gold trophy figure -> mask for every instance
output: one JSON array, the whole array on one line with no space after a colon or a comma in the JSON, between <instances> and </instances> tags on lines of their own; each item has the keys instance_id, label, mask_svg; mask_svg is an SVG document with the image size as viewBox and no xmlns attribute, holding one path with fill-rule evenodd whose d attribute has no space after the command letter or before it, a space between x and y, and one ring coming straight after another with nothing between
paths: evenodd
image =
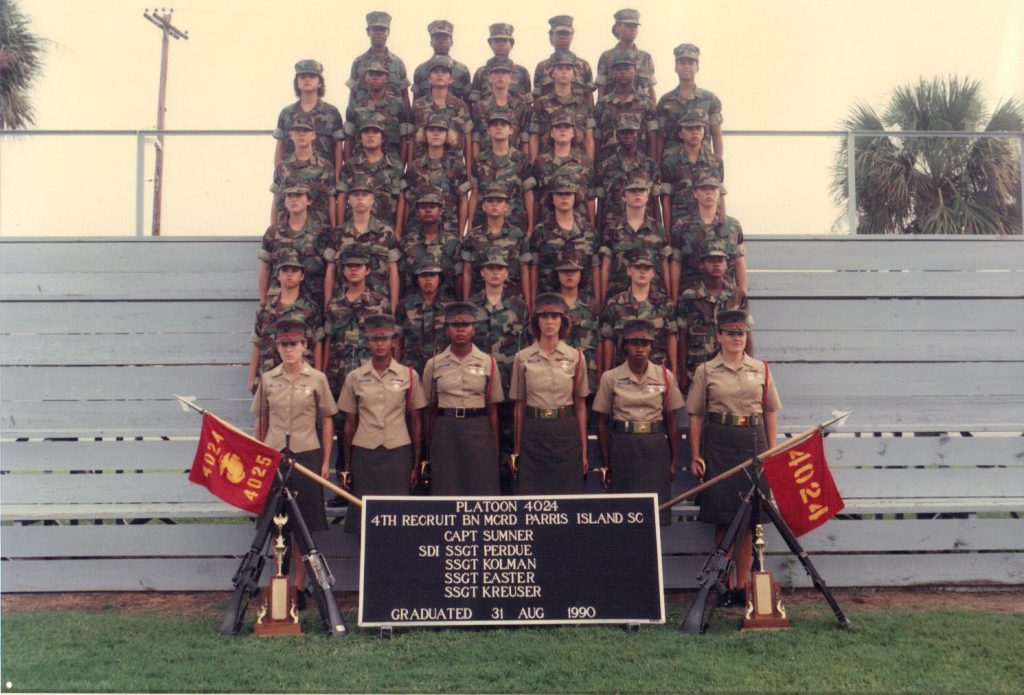
<instances>
[{"instance_id":1,"label":"gold trophy figure","mask_svg":"<svg viewBox=\"0 0 1024 695\"><path fill-rule=\"evenodd\" d=\"M296 590L290 583L284 567L284 559L287 547L282 529L289 519L285 513L273 516L273 521L279 530L272 547L276 566L276 574L270 578L267 586L262 589L260 606L254 628L254 634L258 636L271 636L302 633L298 618L298 610L296 604Z\"/></svg>"},{"instance_id":2,"label":"gold trophy figure","mask_svg":"<svg viewBox=\"0 0 1024 695\"><path fill-rule=\"evenodd\" d=\"M772 574L765 569L765 550L764 529L761 524L756 524L754 534L755 538L754 545L758 561L758 571L753 572L747 590L747 605L742 627L743 630L754 629L780 629L792 627L781 601L781 588L774 580Z\"/></svg>"}]
</instances>

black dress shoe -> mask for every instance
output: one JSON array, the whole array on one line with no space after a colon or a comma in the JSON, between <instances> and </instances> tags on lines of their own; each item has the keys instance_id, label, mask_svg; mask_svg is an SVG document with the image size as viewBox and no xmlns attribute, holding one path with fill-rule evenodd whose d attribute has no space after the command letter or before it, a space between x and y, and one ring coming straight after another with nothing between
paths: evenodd
<instances>
[{"instance_id":1,"label":"black dress shoe","mask_svg":"<svg viewBox=\"0 0 1024 695\"><path fill-rule=\"evenodd\" d=\"M717 593L717 601L716 606L719 608L725 608L733 605L733 596L734 592L729 590Z\"/></svg>"},{"instance_id":2,"label":"black dress shoe","mask_svg":"<svg viewBox=\"0 0 1024 695\"><path fill-rule=\"evenodd\" d=\"M299 611L307 609L307 600L308 590L303 589L296 592L296 607Z\"/></svg>"},{"instance_id":3,"label":"black dress shoe","mask_svg":"<svg viewBox=\"0 0 1024 695\"><path fill-rule=\"evenodd\" d=\"M339 495L334 497L326 503L326 506L332 508L340 508L348 506L348 501L344 498Z\"/></svg>"}]
</instances>

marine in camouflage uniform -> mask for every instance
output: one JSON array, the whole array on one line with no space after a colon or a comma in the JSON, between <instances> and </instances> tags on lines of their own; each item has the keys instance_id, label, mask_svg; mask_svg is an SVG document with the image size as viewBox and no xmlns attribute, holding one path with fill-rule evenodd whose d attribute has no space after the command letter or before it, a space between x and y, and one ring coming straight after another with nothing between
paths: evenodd
<instances>
[{"instance_id":1,"label":"marine in camouflage uniform","mask_svg":"<svg viewBox=\"0 0 1024 695\"><path fill-rule=\"evenodd\" d=\"M458 234L454 227L445 225L443 221L439 221L439 231L437 236L431 239L426 238L422 225L418 217L414 217L408 224L398 245L400 253L399 268L403 281L404 292L414 291L416 287L415 268L422 263L429 262L438 266L441 278L439 291L454 296L462 276L462 250ZM421 205L434 205L443 206L444 198L440 189L435 186L429 186L417 191L415 202L417 212Z\"/></svg>"},{"instance_id":2,"label":"marine in camouflage uniform","mask_svg":"<svg viewBox=\"0 0 1024 695\"><path fill-rule=\"evenodd\" d=\"M501 251L509 272L506 290L508 294L522 297L524 279L521 266L530 263L529 246L525 234L518 226L511 224L506 215L504 224L496 235L489 231L486 218L483 224L472 229L467 235L462 244L462 261L469 266L471 285L466 294L482 291L484 284L479 270L494 256L496 250ZM482 189L482 197L509 198L508 189L501 182L492 182Z\"/></svg>"},{"instance_id":3,"label":"marine in camouflage uniform","mask_svg":"<svg viewBox=\"0 0 1024 695\"><path fill-rule=\"evenodd\" d=\"M444 317L444 307L452 300L451 295L439 288L431 301L427 302L420 288L414 284L414 289L401 300L396 310L396 321L399 327L402 344L402 362L411 366L422 376L424 366L429 359L443 351L448 345ZM420 258L414 268L415 276L425 273L441 273L443 269L429 258Z\"/></svg>"},{"instance_id":4,"label":"marine in camouflage uniform","mask_svg":"<svg viewBox=\"0 0 1024 695\"><path fill-rule=\"evenodd\" d=\"M514 65L509 91L518 96L528 103L532 102L532 89L529 71L521 65ZM468 101L472 103L479 101L490 94L490 87L487 76L487 66L482 66L474 72ZM514 27L506 23L496 23L489 26L489 35L488 42L493 48L495 40L507 40L514 47ZM495 56L499 55L495 50ZM499 57L509 57L505 55Z\"/></svg>"},{"instance_id":5,"label":"marine in camouflage uniform","mask_svg":"<svg viewBox=\"0 0 1024 695\"><path fill-rule=\"evenodd\" d=\"M662 158L661 166L662 196L668 196L672 220L686 218L693 214L697 207L693 189L694 184L702 178L709 176L722 180L724 173L722 161L712 153L710 148L702 146L695 160L691 159L685 148L680 144ZM695 109L681 117L678 128L703 126L707 133L708 119L702 110Z\"/></svg>"},{"instance_id":6,"label":"marine in camouflage uniform","mask_svg":"<svg viewBox=\"0 0 1024 695\"><path fill-rule=\"evenodd\" d=\"M504 186L509 198L509 206L508 221L514 226L526 231L529 225L524 194L534 189L535 183L528 157L522 150L512 147L507 154L499 155L489 148L482 149L478 157L474 158L472 179L476 186L478 193L494 182ZM490 120L503 120L511 123L512 115L506 110L498 109L490 114ZM484 223L485 217L482 211L478 209L474 218L471 222L471 226L478 226Z\"/></svg>"},{"instance_id":7,"label":"marine in camouflage uniform","mask_svg":"<svg viewBox=\"0 0 1024 695\"><path fill-rule=\"evenodd\" d=\"M316 136L312 144L315 153L324 160L330 162L332 171L336 171L335 152L335 144L345 138L344 122L338 108L318 98L317 103L310 111L303 111L300 100L283 108L278 117L273 137L283 143L283 154L285 158L294 153L294 145L288 136L289 130L299 115L307 115L311 120ZM321 94L323 90L323 65L316 60L306 59L295 63L296 85L299 75L312 74L317 75L321 81Z\"/></svg>"},{"instance_id":8,"label":"marine in camouflage uniform","mask_svg":"<svg viewBox=\"0 0 1024 695\"><path fill-rule=\"evenodd\" d=\"M473 141L481 151L487 151L490 146L488 127L494 115L499 114L513 127L509 141L512 148L526 151L529 138L528 129L531 107L529 102L509 91L506 104L499 104L495 95L491 92L471 104L472 119L474 124ZM497 72L505 72L511 74L515 65L507 58L492 57L485 66L488 76Z\"/></svg>"},{"instance_id":9,"label":"marine in camouflage uniform","mask_svg":"<svg viewBox=\"0 0 1024 695\"><path fill-rule=\"evenodd\" d=\"M448 127L457 133L456 141L451 147L462 154L465 147L465 136L472 133L473 125L472 119L467 103L454 95L449 86L444 105L438 105L430 92L414 101L412 107L412 118L414 130L416 134L416 143L413 156L418 157L425 153L426 145L420 140L420 131L426 127L429 120L433 114L444 114L449 120ZM450 73L454 62L446 56L433 56L428 63L430 70L447 69Z\"/></svg>"},{"instance_id":10,"label":"marine in camouflage uniform","mask_svg":"<svg viewBox=\"0 0 1024 695\"><path fill-rule=\"evenodd\" d=\"M255 378L277 366L281 361L274 339L273 327L278 320L289 319L300 321L305 325L307 348L304 354L305 361L313 365L313 344L324 340L323 316L320 306L309 293L308 289L303 284L295 301L289 304L283 303L279 293L269 295L266 302L257 311L254 328L249 340L257 347L259 353L256 365ZM280 268L288 266L303 268L302 262L294 249L284 249L279 255L280 260L274 267L274 278Z\"/></svg>"},{"instance_id":11,"label":"marine in camouflage uniform","mask_svg":"<svg viewBox=\"0 0 1024 695\"><path fill-rule=\"evenodd\" d=\"M556 270L559 275L559 292L567 304L569 317L572 321L572 328L564 341L570 346L583 352L587 368L588 382L592 390L597 387L597 354L600 341L599 326L599 316L591 304L593 296L579 288L585 266L581 254L573 248L565 248L557 256ZM575 298L566 295L571 294L562 282L562 276L565 271L579 273Z\"/></svg>"},{"instance_id":12,"label":"marine in camouflage uniform","mask_svg":"<svg viewBox=\"0 0 1024 695\"><path fill-rule=\"evenodd\" d=\"M533 166L533 177L536 183L535 199L538 210L536 217L536 225L548 221L553 217L553 210L550 196L557 181L570 181L576 186L577 200L575 207L577 216L590 221L589 201L594 197L594 168L592 160L581 150L575 149L567 155L562 156L549 152L538 155ZM563 118L556 117L555 121L563 121Z\"/></svg>"},{"instance_id":13,"label":"marine in camouflage uniform","mask_svg":"<svg viewBox=\"0 0 1024 695\"><path fill-rule=\"evenodd\" d=\"M618 120L616 128L616 137L619 143L612 154L596 166L595 183L595 195L600 201L598 224L599 230L620 224L624 214L624 197L625 185L631 178L645 174L653 183L651 199L648 204L648 213L653 219L661 220L660 208L657 204L660 187L657 164L636 147L636 136L640 128L639 118L632 114L622 114ZM633 134L632 146L627 149L622 142L629 137L629 132Z\"/></svg>"},{"instance_id":14,"label":"marine in camouflage uniform","mask_svg":"<svg viewBox=\"0 0 1024 695\"><path fill-rule=\"evenodd\" d=\"M448 52L453 38L454 25L446 20L435 20L429 24L427 29L430 36L432 48L434 55L444 55L450 57ZM466 101L470 92L471 80L470 71L466 65L452 58L452 82L450 89L455 97ZM429 96L431 90L428 77L430 60L418 65L414 72L411 91L414 100L424 96ZM440 46L435 45L439 40L444 42L443 52L439 51Z\"/></svg>"},{"instance_id":15,"label":"marine in camouflage uniform","mask_svg":"<svg viewBox=\"0 0 1024 695\"><path fill-rule=\"evenodd\" d=\"M697 110L701 111L706 115L709 127L705 128L704 142L707 149L713 153L712 139L710 126L721 126L723 121L721 100L712 92L694 85L694 95L685 98L680 95L678 88L669 91L660 98L657 104L657 111L662 139L661 154L662 160L667 155L672 153L682 145L679 136L679 124L688 113ZM684 59L692 59L699 60L700 50L692 44L681 44L674 49L677 64Z\"/></svg>"},{"instance_id":16,"label":"marine in camouflage uniform","mask_svg":"<svg viewBox=\"0 0 1024 695\"><path fill-rule=\"evenodd\" d=\"M685 341L686 371L686 386L691 383L695 368L718 354L719 350L715 339L717 317L720 311L735 309L748 310L748 299L745 293L728 279L723 279L723 285L717 293L711 291L702 276L695 285L683 291L677 301L675 314L681 342ZM719 257L729 258L724 241L707 239L699 245L701 258Z\"/></svg>"},{"instance_id":17,"label":"marine in camouflage uniform","mask_svg":"<svg viewBox=\"0 0 1024 695\"><path fill-rule=\"evenodd\" d=\"M528 344L528 310L525 302L520 296L510 293L506 287L499 302L495 304L488 303L485 289L471 295L468 301L478 307L473 343L485 353L493 355L500 372L504 391L508 393L515 354ZM484 265L509 265L500 249L494 249Z\"/></svg>"},{"instance_id":18,"label":"marine in camouflage uniform","mask_svg":"<svg viewBox=\"0 0 1024 695\"><path fill-rule=\"evenodd\" d=\"M742 228L739 221L732 217L716 214L715 219L709 224L705 224L697 209L689 217L681 218L674 223L671 232L671 239L673 250L673 261L681 264L680 283L680 291L696 283L699 278L699 244L706 239L719 239L723 241L729 257L729 266L726 277L731 282L736 282L735 264L737 259L746 256L746 250Z\"/></svg>"},{"instance_id":19,"label":"marine in camouflage uniform","mask_svg":"<svg viewBox=\"0 0 1024 695\"><path fill-rule=\"evenodd\" d=\"M636 117L639 124L636 147L640 151L651 155L656 146L657 131L659 126L655 104L647 93L635 87L628 96L620 96L612 84L608 93L597 101L593 113L595 128L594 136L597 144L595 159L598 164L613 154L618 146L616 135L619 120L622 115L629 114ZM613 67L622 64L636 66L636 51L618 50L612 56Z\"/></svg>"},{"instance_id":20,"label":"marine in camouflage uniform","mask_svg":"<svg viewBox=\"0 0 1024 695\"><path fill-rule=\"evenodd\" d=\"M381 46L379 53L375 51L373 32L383 28L386 32L384 42L390 30L391 17L387 12L376 11L366 14L367 28L367 33L371 38L371 48L353 61L350 71L350 77L346 84L349 88L353 99L364 96L366 92L365 84L361 80L367 64L376 61L387 67L388 77L387 91L407 101L409 82L405 65L402 59L390 52L385 46Z\"/></svg>"},{"instance_id":21,"label":"marine in camouflage uniform","mask_svg":"<svg viewBox=\"0 0 1024 695\"><path fill-rule=\"evenodd\" d=\"M575 130L574 148L583 148L587 132L595 128L594 111L589 101L583 94L572 91L566 96L560 96L552 92L534 101L528 128L530 135L539 138L537 154L552 152L552 144L549 138L551 127L555 125L556 115L560 117L568 115ZM550 70L561 65L570 65L575 68L577 57L570 51L557 51L549 58Z\"/></svg>"},{"instance_id":22,"label":"marine in camouflage uniform","mask_svg":"<svg viewBox=\"0 0 1024 695\"><path fill-rule=\"evenodd\" d=\"M608 258L611 262L606 296L610 297L628 289L631 283L628 274L629 258L642 248L650 251L656 259L655 274L651 286L663 293L669 293L669 277L664 277L663 268L672 257L673 250L663 226L651 217L646 216L641 226L635 230L623 215L620 222L610 227L605 228L599 249L602 258ZM653 185L647 176L635 176L625 184L624 191L642 188L651 189Z\"/></svg>"},{"instance_id":23,"label":"marine in camouflage uniform","mask_svg":"<svg viewBox=\"0 0 1024 695\"><path fill-rule=\"evenodd\" d=\"M319 224L311 215L307 215L306 222L300 230L292 230L287 219L269 225L262 238L257 258L273 269L284 251L293 250L298 253L304 272L303 285L323 312L324 280L326 265L323 255L331 240L331 231L328 226ZM285 187L285 191L308 191L308 186L303 184ZM277 285L276 273L270 276L270 288L273 293Z\"/></svg>"},{"instance_id":24,"label":"marine in camouflage uniform","mask_svg":"<svg viewBox=\"0 0 1024 695\"><path fill-rule=\"evenodd\" d=\"M348 372L356 368L371 357L363 327L365 318L372 314L390 314L390 304L385 296L366 290L354 298L349 298L346 292L336 292L330 302L324 317L324 330L328 345L324 371L334 394L338 396ZM341 258L341 264L356 262L368 263L368 255L354 245Z\"/></svg>"},{"instance_id":25,"label":"marine in camouflage uniform","mask_svg":"<svg viewBox=\"0 0 1024 695\"><path fill-rule=\"evenodd\" d=\"M312 201L308 212L321 224L328 224L331 218L330 211L336 191L336 182L333 162L317 155L315 149L309 159L301 160L297 158L294 152L283 159L275 167L271 189L275 196L275 210L278 217L287 217L283 192L285 187L292 184L306 184ZM289 132L301 129L315 132L313 118L306 113L296 116Z\"/></svg>"},{"instance_id":26,"label":"marine in camouflage uniform","mask_svg":"<svg viewBox=\"0 0 1024 695\"><path fill-rule=\"evenodd\" d=\"M648 319L655 325L656 335L649 361L672 369L675 359L677 328L675 316L675 308L668 295L651 286L647 298L640 300L635 296L631 285L627 290L612 296L607 300L602 312L600 333L610 350L606 350L605 361L614 364L621 362L621 335L626 322L633 319ZM630 265L646 264L653 267L657 260L651 252L645 249L640 249L630 258Z\"/></svg>"},{"instance_id":27,"label":"marine in camouflage uniform","mask_svg":"<svg viewBox=\"0 0 1024 695\"><path fill-rule=\"evenodd\" d=\"M549 19L549 37L556 51L561 50L569 50L569 44L574 33L573 22L573 16L559 15ZM593 70L587 61L577 56L575 65L576 73L572 84L573 91L585 96L589 95L596 91L597 87L594 81ZM550 75L552 65L550 57L538 62L534 72L534 82L533 95L535 99L551 93L554 87L554 82ZM554 43L558 34L567 35L568 41L563 49Z\"/></svg>"},{"instance_id":28,"label":"marine in camouflage uniform","mask_svg":"<svg viewBox=\"0 0 1024 695\"><path fill-rule=\"evenodd\" d=\"M460 205L465 201L472 187L466 167L464 155L460 150L445 148L445 152L440 158L434 159L425 151L410 162L405 175L406 210L410 210L415 197L415 192L429 187L440 189L443 195L442 208L442 219L445 224L458 229ZM450 129L451 123L447 115L439 110L428 114L425 127Z\"/></svg>"},{"instance_id":29,"label":"marine in camouflage uniform","mask_svg":"<svg viewBox=\"0 0 1024 695\"><path fill-rule=\"evenodd\" d=\"M557 271L558 255L567 249L573 249L579 254L583 267L581 282L581 292L597 295L592 279L599 247L599 241L595 228L584 218L574 214L574 223L572 229L563 229L552 215L548 220L537 225L529 242L530 262L537 276L537 292L557 292L559 288ZM571 192L575 190L574 184L564 179L559 179L552 187L552 192L562 191Z\"/></svg>"},{"instance_id":30,"label":"marine in camouflage uniform","mask_svg":"<svg viewBox=\"0 0 1024 695\"><path fill-rule=\"evenodd\" d=\"M405 187L404 174L404 166L398 156L392 153L384 152L382 157L375 162L371 162L364 153L357 154L345 161L338 187L339 193L347 195L349 191L349 182L359 175L369 176L372 181L375 200L372 215L391 226L396 223L398 200ZM360 131L371 127L384 132L384 118L379 114L372 114L360 125Z\"/></svg>"},{"instance_id":31,"label":"marine in camouflage uniform","mask_svg":"<svg viewBox=\"0 0 1024 695\"><path fill-rule=\"evenodd\" d=\"M644 91L653 95L653 88L656 83L654 63L650 53L639 49L635 44L628 45L621 40L618 33L620 25L639 25L639 12L633 9L622 9L613 14L615 21L611 30L613 35L620 40L618 44L611 49L604 51L599 58L596 70L597 74L595 80L599 88L605 87L611 83L611 62L613 53L617 50L626 49L632 49L637 51L637 71L636 82L638 90Z\"/></svg>"},{"instance_id":32,"label":"marine in camouflage uniform","mask_svg":"<svg viewBox=\"0 0 1024 695\"><path fill-rule=\"evenodd\" d=\"M353 97L346 109L344 129L346 138L352 140L351 151L355 154L361 154L363 150L359 135L359 126L367 121L371 115L378 114L383 118L382 125L384 136L383 150L400 158L402 154L402 139L413 135L413 130L410 107L399 97L385 90L380 100L374 102L372 94L368 91L364 94ZM388 73L386 67L378 61L370 61L365 67L361 80L365 81L366 73Z\"/></svg>"},{"instance_id":33,"label":"marine in camouflage uniform","mask_svg":"<svg viewBox=\"0 0 1024 695\"><path fill-rule=\"evenodd\" d=\"M360 233L351 219L332 231L330 243L324 253L324 261L335 264L336 277L334 295L344 291L346 283L342 269L341 260L344 256L348 247L357 246L367 255L370 272L366 280L367 287L372 292L390 297L389 281L390 263L398 263L401 254L393 227L371 215L367 229ZM372 183L367 177L357 177L350 185L350 191L369 190Z\"/></svg>"}]
</instances>

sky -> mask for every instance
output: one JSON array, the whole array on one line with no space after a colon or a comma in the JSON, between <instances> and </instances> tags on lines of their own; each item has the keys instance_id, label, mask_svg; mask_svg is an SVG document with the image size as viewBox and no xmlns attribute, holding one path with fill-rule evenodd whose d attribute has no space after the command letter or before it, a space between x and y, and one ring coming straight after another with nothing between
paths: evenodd
<instances>
[{"instance_id":1,"label":"sky","mask_svg":"<svg viewBox=\"0 0 1024 695\"><path fill-rule=\"evenodd\" d=\"M672 48L682 42L697 43L703 51L697 83L721 97L725 131L835 131L855 101L881 108L891 88L927 76L966 75L982 81L990 109L1007 98L1024 99L1024 0L809 0L629 1L642 14L638 45L654 56L658 96L675 87ZM394 1L311 0L305 3L258 0L180 0L174 4L173 23L190 37L170 43L166 128L213 130L271 130L282 107L294 101L291 84L296 60L313 57L325 64L326 99L343 110L349 96L344 85L352 59L366 50L365 13L380 8L394 15L389 45L411 71L430 56L427 23L445 17L456 25L451 55L474 70L488 59L487 26L497 20L514 24L516 42L511 58L531 69L550 52L547 18L563 13L575 16L574 52L592 62L616 41L609 31L622 0L553 3L523 0L505 5L459 0L436 4ZM149 4L132 0L19 0L35 32L47 40L44 73L32 92L38 130L134 130L155 128L160 57L160 31L142 17ZM92 235L129 236L135 233L136 136L34 136L0 139L0 236ZM168 137L165 142L163 235L261 235L268 222L274 141L268 135ZM832 206L828 174L839 139L832 137L771 137L726 134L725 153L728 214L739 218L747 234L845 234L842 211ZM145 234L150 230L154 144L145 145Z\"/></svg>"}]
</instances>

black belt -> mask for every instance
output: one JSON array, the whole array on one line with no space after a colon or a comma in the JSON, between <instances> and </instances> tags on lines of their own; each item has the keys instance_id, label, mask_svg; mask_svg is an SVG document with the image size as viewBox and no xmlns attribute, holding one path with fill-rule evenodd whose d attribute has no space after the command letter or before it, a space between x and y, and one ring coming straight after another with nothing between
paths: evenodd
<instances>
[{"instance_id":1,"label":"black belt","mask_svg":"<svg viewBox=\"0 0 1024 695\"><path fill-rule=\"evenodd\" d=\"M488 414L486 408L438 408L437 412L439 416L447 416L459 418L478 417Z\"/></svg>"},{"instance_id":2,"label":"black belt","mask_svg":"<svg viewBox=\"0 0 1024 695\"><path fill-rule=\"evenodd\" d=\"M527 406L526 411L526 415L532 418L550 420L558 419L568 417L575 413L573 406L564 406L556 408L540 408Z\"/></svg>"},{"instance_id":3,"label":"black belt","mask_svg":"<svg viewBox=\"0 0 1024 695\"><path fill-rule=\"evenodd\" d=\"M614 431L620 433L636 434L659 433L665 431L665 427L664 420L658 420L654 421L613 421L613 427Z\"/></svg>"},{"instance_id":4,"label":"black belt","mask_svg":"<svg viewBox=\"0 0 1024 695\"><path fill-rule=\"evenodd\" d=\"M761 415L757 414L746 416L709 412L704 416L709 420L716 423L730 426L743 427L755 427L760 426L763 420Z\"/></svg>"}]
</instances>

